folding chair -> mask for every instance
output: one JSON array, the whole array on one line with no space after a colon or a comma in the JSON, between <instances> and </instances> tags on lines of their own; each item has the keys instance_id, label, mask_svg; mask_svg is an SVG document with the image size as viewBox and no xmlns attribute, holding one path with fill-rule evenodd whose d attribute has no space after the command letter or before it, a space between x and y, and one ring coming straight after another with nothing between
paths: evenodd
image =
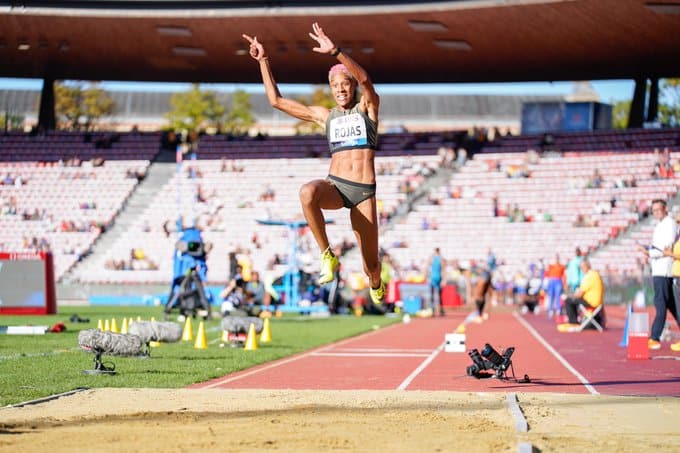
<instances>
[{"instance_id":1,"label":"folding chair","mask_svg":"<svg viewBox=\"0 0 680 453\"><path fill-rule=\"evenodd\" d=\"M603 328L596 318L603 308L605 304L602 304L595 308L587 307L583 305L578 305L581 316L581 323L577 330L577 331L581 331L585 329L588 325L592 324L599 332L603 332Z\"/></svg>"}]
</instances>

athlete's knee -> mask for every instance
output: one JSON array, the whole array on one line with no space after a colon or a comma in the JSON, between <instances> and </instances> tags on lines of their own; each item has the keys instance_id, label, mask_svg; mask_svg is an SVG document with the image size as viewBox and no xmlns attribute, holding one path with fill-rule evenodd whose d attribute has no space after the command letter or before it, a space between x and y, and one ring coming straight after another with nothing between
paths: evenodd
<instances>
[{"instance_id":1,"label":"athlete's knee","mask_svg":"<svg viewBox=\"0 0 680 453\"><path fill-rule=\"evenodd\" d=\"M307 183L302 185L299 192L299 197L301 202L306 205L311 204L317 199L318 195L318 189L316 185L312 183Z\"/></svg>"}]
</instances>

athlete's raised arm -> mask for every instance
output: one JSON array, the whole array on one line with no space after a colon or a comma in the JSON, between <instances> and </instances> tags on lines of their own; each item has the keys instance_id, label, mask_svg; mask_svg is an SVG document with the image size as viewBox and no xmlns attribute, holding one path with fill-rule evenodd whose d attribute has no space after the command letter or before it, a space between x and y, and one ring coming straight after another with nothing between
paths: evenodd
<instances>
[{"instance_id":1,"label":"athlete's raised arm","mask_svg":"<svg viewBox=\"0 0 680 453\"><path fill-rule=\"evenodd\" d=\"M374 121L378 121L379 97L367 72L354 60L350 56L346 54L338 47L334 43L325 33L318 23L313 23L313 32L308 35L318 43L318 47L313 48L313 51L334 56L342 63L356 80L361 89L362 98L360 102L370 118Z\"/></svg>"},{"instance_id":2,"label":"athlete's raised arm","mask_svg":"<svg viewBox=\"0 0 680 453\"><path fill-rule=\"evenodd\" d=\"M307 106L297 101L282 97L272 74L268 58L262 44L258 41L256 36L251 37L243 33L242 37L249 42L250 46L249 51L252 58L258 61L268 100L271 106L288 114L302 120L312 122L324 127L326 118L328 115L328 109L320 106Z\"/></svg>"}]
</instances>

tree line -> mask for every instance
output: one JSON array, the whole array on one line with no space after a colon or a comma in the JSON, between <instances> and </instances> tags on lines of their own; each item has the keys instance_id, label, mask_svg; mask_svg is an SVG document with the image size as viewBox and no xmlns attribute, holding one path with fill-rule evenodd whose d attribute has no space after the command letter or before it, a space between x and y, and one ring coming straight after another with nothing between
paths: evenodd
<instances>
[{"instance_id":1,"label":"tree line","mask_svg":"<svg viewBox=\"0 0 680 453\"><path fill-rule=\"evenodd\" d=\"M168 123L167 129L175 131L196 132L210 130L245 136L256 123L251 102L251 95L244 90L236 90L231 94L230 105L226 106L219 101L217 92L203 89L197 84L193 84L188 91L175 93L170 98L169 109L164 116ZM59 128L69 130L91 130L97 126L98 122L115 111L115 104L112 98L95 83L86 84L80 83L57 83L55 87L55 109ZM319 87L310 97L299 97L299 101L307 104L322 105L330 107L334 104L330 91ZM311 133L318 132L318 128L310 127L301 121L295 128L300 133Z\"/></svg>"},{"instance_id":2,"label":"tree line","mask_svg":"<svg viewBox=\"0 0 680 453\"><path fill-rule=\"evenodd\" d=\"M198 132L212 130L235 135L245 135L256 124L249 93L242 90L235 90L231 96L231 105L227 106L220 103L216 91L202 89L199 84L193 84L189 91L175 93L170 98L169 109L164 116L168 122L167 129L175 131L189 131ZM101 121L114 113L116 106L110 95L95 82L56 82L55 87L55 111L58 129L88 131L97 128ZM658 120L661 124L672 127L680 126L680 78L670 78L661 80L659 101ZM320 105L330 108L336 105L328 88L319 87L310 96L302 96L296 99L306 105ZM615 129L626 129L631 103L631 99L613 103L612 114L612 124ZM23 129L24 117L12 112L0 112L0 125L4 130ZM295 127L297 134L320 133L320 128L315 124L300 121Z\"/></svg>"}]
</instances>

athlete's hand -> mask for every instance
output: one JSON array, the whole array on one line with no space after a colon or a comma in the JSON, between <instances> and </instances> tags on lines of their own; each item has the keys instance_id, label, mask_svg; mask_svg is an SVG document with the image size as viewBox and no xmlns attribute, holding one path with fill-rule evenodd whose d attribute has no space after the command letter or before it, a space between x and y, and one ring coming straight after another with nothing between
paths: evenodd
<instances>
[{"instance_id":1,"label":"athlete's hand","mask_svg":"<svg viewBox=\"0 0 680 453\"><path fill-rule=\"evenodd\" d=\"M312 50L319 53L328 54L332 52L336 47L332 40L326 35L321 27L315 22L313 25L313 32L308 35L318 43L318 47L314 47Z\"/></svg>"},{"instance_id":2,"label":"athlete's hand","mask_svg":"<svg viewBox=\"0 0 680 453\"><path fill-rule=\"evenodd\" d=\"M254 60L260 61L266 57L264 48L261 43L259 43L256 36L251 38L251 37L243 33L242 37L250 43L249 51L250 55Z\"/></svg>"}]
</instances>

